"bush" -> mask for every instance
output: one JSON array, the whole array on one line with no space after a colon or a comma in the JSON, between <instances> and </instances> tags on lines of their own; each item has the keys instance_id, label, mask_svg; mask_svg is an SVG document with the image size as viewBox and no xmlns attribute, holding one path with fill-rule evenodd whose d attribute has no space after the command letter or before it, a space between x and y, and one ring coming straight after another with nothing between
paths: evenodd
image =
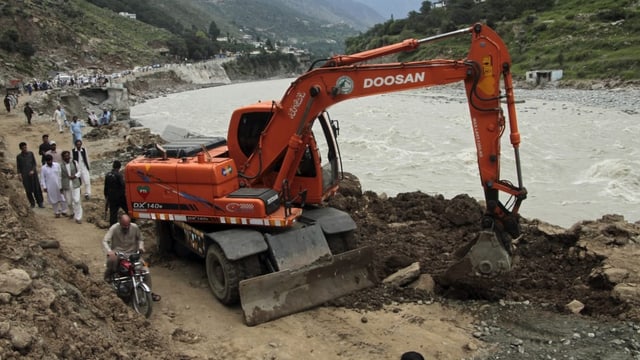
<instances>
[{"instance_id":1,"label":"bush","mask_svg":"<svg viewBox=\"0 0 640 360\"><path fill-rule=\"evenodd\" d=\"M32 57L35 53L36 52L34 48L30 43L26 42L18 42L16 48L17 52L24 56L28 58Z\"/></svg>"},{"instance_id":2,"label":"bush","mask_svg":"<svg viewBox=\"0 0 640 360\"><path fill-rule=\"evenodd\" d=\"M620 8L615 8L613 9L607 9L600 11L595 15L598 20L605 22L612 22L624 19L628 16L625 10Z\"/></svg>"},{"instance_id":3,"label":"bush","mask_svg":"<svg viewBox=\"0 0 640 360\"><path fill-rule=\"evenodd\" d=\"M537 32L542 32L546 30L547 29L547 25L546 23L543 23L539 24L534 27L534 31Z\"/></svg>"},{"instance_id":4,"label":"bush","mask_svg":"<svg viewBox=\"0 0 640 360\"><path fill-rule=\"evenodd\" d=\"M16 44L18 40L18 33L14 30L6 30L0 37L0 48L8 52L12 52L16 51Z\"/></svg>"}]
</instances>

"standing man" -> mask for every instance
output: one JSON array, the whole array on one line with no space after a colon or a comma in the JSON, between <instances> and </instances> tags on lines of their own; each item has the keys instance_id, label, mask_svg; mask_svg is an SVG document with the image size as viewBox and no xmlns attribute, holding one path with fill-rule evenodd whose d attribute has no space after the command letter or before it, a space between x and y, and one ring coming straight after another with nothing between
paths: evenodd
<instances>
[{"instance_id":1,"label":"standing man","mask_svg":"<svg viewBox=\"0 0 640 360\"><path fill-rule=\"evenodd\" d=\"M59 131L59 133L63 133L64 121L64 114L61 106L59 105L58 105L55 110L53 116L53 120L57 123Z\"/></svg>"},{"instance_id":2,"label":"standing man","mask_svg":"<svg viewBox=\"0 0 640 360\"><path fill-rule=\"evenodd\" d=\"M53 157L48 153L45 157L45 165L42 166L41 173L41 184L42 188L47 194L49 202L52 205L56 219L62 216L67 216L67 203L62 193L61 174L61 168L59 163L53 161Z\"/></svg>"},{"instance_id":3,"label":"standing man","mask_svg":"<svg viewBox=\"0 0 640 360\"><path fill-rule=\"evenodd\" d=\"M102 242L103 248L107 256L106 265L104 276L105 281L110 282L112 274L116 273L118 260L115 251L122 252L129 254L137 252L144 253L144 243L142 233L139 228L135 223L131 223L131 219L127 214L123 214L117 222L113 224L105 235ZM147 285L151 288L152 286L150 273L143 279ZM152 297L153 301L160 301L161 297L153 292Z\"/></svg>"},{"instance_id":4,"label":"standing man","mask_svg":"<svg viewBox=\"0 0 640 360\"><path fill-rule=\"evenodd\" d=\"M7 94L4 99L4 104L8 114L9 112L10 114L11 106L11 100L9 94Z\"/></svg>"},{"instance_id":5,"label":"standing man","mask_svg":"<svg viewBox=\"0 0 640 360\"><path fill-rule=\"evenodd\" d=\"M72 121L70 125L70 129L72 134L73 140L73 141L74 146L77 140L82 140L82 129L85 125L81 122L79 121L77 116L74 115L72 118Z\"/></svg>"},{"instance_id":6,"label":"standing man","mask_svg":"<svg viewBox=\"0 0 640 360\"><path fill-rule=\"evenodd\" d=\"M61 153L63 161L61 164L61 185L65 199L71 204L73 211L72 215L76 223L81 224L83 212L80 196L80 189L81 185L80 178L80 171L78 163L71 159L70 152L65 150Z\"/></svg>"},{"instance_id":7,"label":"standing man","mask_svg":"<svg viewBox=\"0 0 640 360\"><path fill-rule=\"evenodd\" d=\"M60 106L60 110L64 126L67 127L69 127L69 122L66 115L66 112L63 106Z\"/></svg>"},{"instance_id":8,"label":"standing man","mask_svg":"<svg viewBox=\"0 0 640 360\"><path fill-rule=\"evenodd\" d=\"M18 145L21 151L16 158L18 175L23 184L28 200L32 208L34 208L37 201L37 203L39 208L43 208L43 196L37 173L37 164L33 152L28 151L26 142L22 142Z\"/></svg>"},{"instance_id":9,"label":"standing man","mask_svg":"<svg viewBox=\"0 0 640 360\"><path fill-rule=\"evenodd\" d=\"M121 165L120 161L116 160L113 163L112 170L106 174L104 184L104 195L109 207L110 213L109 221L111 225L115 224L118 220L118 211L121 207L124 212L128 214L128 209L126 199L124 178L120 171Z\"/></svg>"},{"instance_id":10,"label":"standing man","mask_svg":"<svg viewBox=\"0 0 640 360\"><path fill-rule=\"evenodd\" d=\"M49 136L48 134L44 134L43 136L42 134L42 142L39 146L39 154L41 157L41 164L44 165L45 161L44 157L45 157L46 152L50 150L51 146L49 140Z\"/></svg>"},{"instance_id":11,"label":"standing man","mask_svg":"<svg viewBox=\"0 0 640 360\"><path fill-rule=\"evenodd\" d=\"M44 153L46 154L44 155L51 155L53 160L53 162L60 164L62 161L61 153L57 152L57 145L55 141L51 140L49 143L50 145L50 149Z\"/></svg>"},{"instance_id":12,"label":"standing man","mask_svg":"<svg viewBox=\"0 0 640 360\"><path fill-rule=\"evenodd\" d=\"M84 192L84 196L87 201L90 198L91 194L90 169L88 157L86 149L82 146L83 144L82 140L76 140L75 146L72 150L72 157L79 165L81 176L81 181L84 185L85 190Z\"/></svg>"},{"instance_id":13,"label":"standing man","mask_svg":"<svg viewBox=\"0 0 640 360\"><path fill-rule=\"evenodd\" d=\"M33 110L28 102L26 102L24 108L24 113L26 117L27 121L28 124L31 125L31 122L34 111Z\"/></svg>"}]
</instances>

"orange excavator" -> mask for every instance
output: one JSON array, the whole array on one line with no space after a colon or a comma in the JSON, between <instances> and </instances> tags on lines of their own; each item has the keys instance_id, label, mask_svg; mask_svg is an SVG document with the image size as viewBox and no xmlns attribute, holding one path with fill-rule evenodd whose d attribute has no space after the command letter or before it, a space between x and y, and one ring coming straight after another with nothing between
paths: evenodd
<instances>
[{"instance_id":1,"label":"orange excavator","mask_svg":"<svg viewBox=\"0 0 640 360\"><path fill-rule=\"evenodd\" d=\"M518 130L511 73L511 60L504 42L493 30L481 23L471 27L419 40L414 39L350 55L335 56L315 65L293 81L280 101L265 101L239 108L233 112L226 137L186 138L163 145L127 164L125 170L127 198L133 218L155 220L159 250L187 249L205 259L207 277L212 292L224 304L241 303L246 324L251 326L307 309L376 283L370 264L374 252L370 247L358 248L354 240L355 223L348 213L326 206L326 200L337 192L342 175L341 161L337 138L339 130L337 121L330 120L327 108L339 102L359 97L460 82L464 83L471 117L471 128L475 141L481 182L486 202L482 228L462 259L449 267L448 277L472 276L495 277L511 269L511 240L519 235L518 210L527 193L522 184L519 152L520 136ZM471 46L466 58L458 60L437 59L407 62L377 63L384 56L414 49L432 42L463 35L471 37ZM500 140L508 124L515 157L517 185L500 178ZM506 204L499 200L501 192L510 198ZM504 101L508 120L501 106Z\"/></svg>"}]
</instances>

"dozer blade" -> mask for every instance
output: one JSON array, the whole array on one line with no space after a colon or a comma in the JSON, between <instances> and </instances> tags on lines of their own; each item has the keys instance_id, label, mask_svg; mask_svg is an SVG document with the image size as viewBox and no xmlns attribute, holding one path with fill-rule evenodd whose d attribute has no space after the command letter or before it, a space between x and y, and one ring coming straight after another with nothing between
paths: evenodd
<instances>
[{"instance_id":1,"label":"dozer blade","mask_svg":"<svg viewBox=\"0 0 640 360\"><path fill-rule=\"evenodd\" d=\"M239 287L241 303L247 325L252 326L315 307L325 302L374 285L376 281L371 265L371 260L373 256L373 249L369 247L363 247L336 255L327 260L294 271L288 270L281 271L241 281Z\"/></svg>"},{"instance_id":2,"label":"dozer blade","mask_svg":"<svg viewBox=\"0 0 640 360\"><path fill-rule=\"evenodd\" d=\"M505 249L495 233L491 231L481 231L475 241L471 245L468 251L461 260L449 267L443 276L443 280L452 283L458 280L475 276L492 278L511 271L511 256Z\"/></svg>"}]
</instances>

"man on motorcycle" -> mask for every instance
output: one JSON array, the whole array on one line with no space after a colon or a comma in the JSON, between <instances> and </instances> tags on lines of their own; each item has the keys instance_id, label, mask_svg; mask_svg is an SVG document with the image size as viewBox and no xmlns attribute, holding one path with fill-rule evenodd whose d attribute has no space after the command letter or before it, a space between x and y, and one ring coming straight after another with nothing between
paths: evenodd
<instances>
[{"instance_id":1,"label":"man on motorcycle","mask_svg":"<svg viewBox=\"0 0 640 360\"><path fill-rule=\"evenodd\" d=\"M107 257L105 274L104 275L105 281L109 282L112 275L116 272L117 268L118 260L116 252L133 253L137 252L144 253L144 243L140 229L135 223L132 223L130 218L127 214L123 214L120 218L118 222L112 225L104 237L102 243ZM145 275L145 282L151 289L151 279L150 275ZM160 295L152 293L152 299L157 302L161 299Z\"/></svg>"}]
</instances>

